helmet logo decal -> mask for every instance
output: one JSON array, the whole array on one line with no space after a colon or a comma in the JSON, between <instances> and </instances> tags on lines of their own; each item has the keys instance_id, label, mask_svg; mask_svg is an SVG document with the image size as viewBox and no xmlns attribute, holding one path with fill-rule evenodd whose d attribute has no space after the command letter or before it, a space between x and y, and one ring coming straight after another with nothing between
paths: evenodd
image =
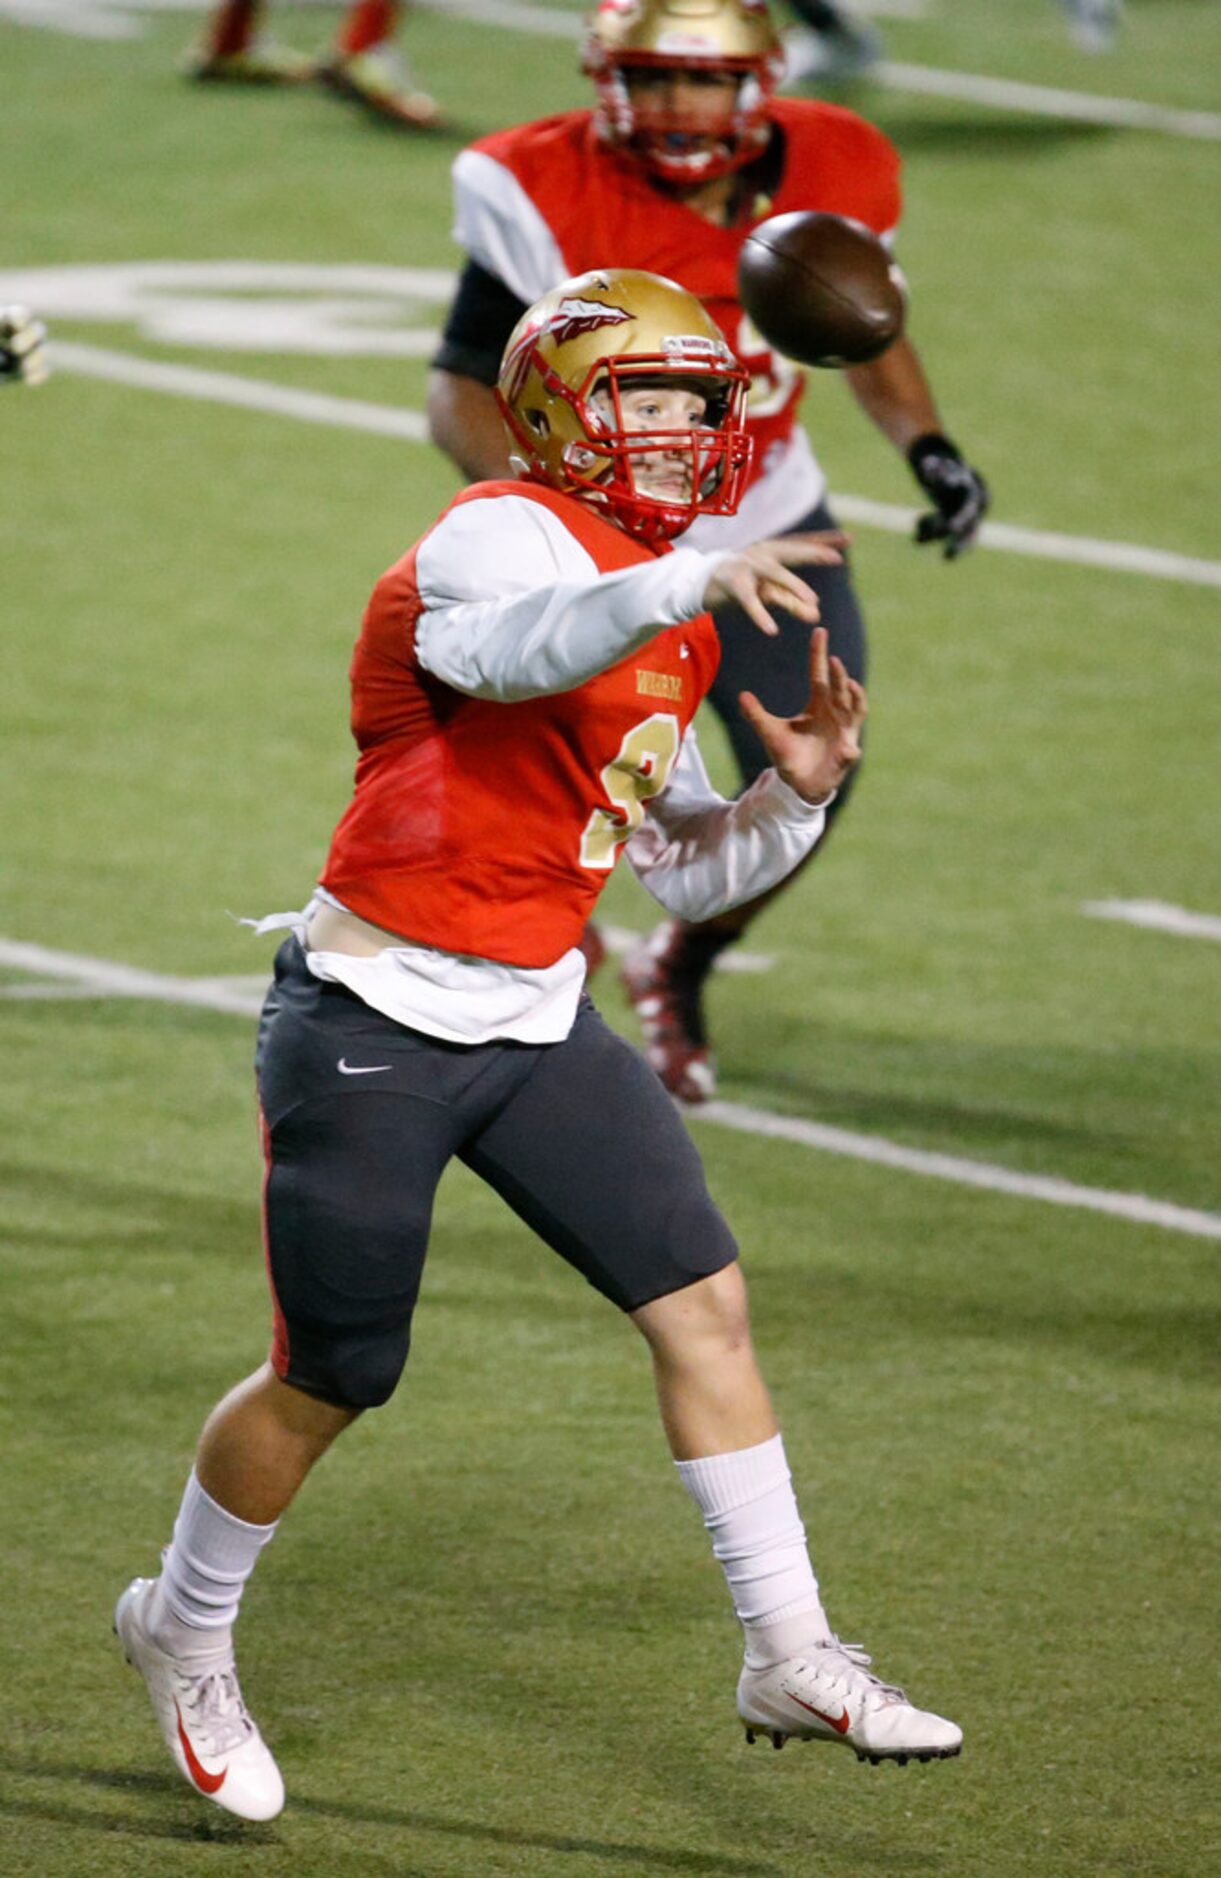
<instances>
[{"instance_id":1,"label":"helmet logo decal","mask_svg":"<svg viewBox=\"0 0 1221 1878\"><path fill-rule=\"evenodd\" d=\"M715 39L699 32L679 29L663 32L658 35L655 50L658 57L672 55L680 60L685 57L718 59L722 55L721 48Z\"/></svg>"},{"instance_id":2,"label":"helmet logo decal","mask_svg":"<svg viewBox=\"0 0 1221 1878\"><path fill-rule=\"evenodd\" d=\"M676 355L686 358L706 358L719 364L733 366L734 356L724 341L701 335L666 335L662 341L662 349L666 355Z\"/></svg>"},{"instance_id":3,"label":"helmet logo decal","mask_svg":"<svg viewBox=\"0 0 1221 1878\"><path fill-rule=\"evenodd\" d=\"M573 296L562 299L557 308L536 323L532 322L519 341L512 356L505 361L503 387L506 396L511 399L519 393L530 365L534 348L541 339L549 338L559 345L601 327L629 322L634 316L623 308Z\"/></svg>"},{"instance_id":4,"label":"helmet logo decal","mask_svg":"<svg viewBox=\"0 0 1221 1878\"><path fill-rule=\"evenodd\" d=\"M543 323L538 337L549 336L559 345L576 337L604 326L624 323L632 319L633 315L623 308L577 297L567 297L560 301L558 308Z\"/></svg>"}]
</instances>

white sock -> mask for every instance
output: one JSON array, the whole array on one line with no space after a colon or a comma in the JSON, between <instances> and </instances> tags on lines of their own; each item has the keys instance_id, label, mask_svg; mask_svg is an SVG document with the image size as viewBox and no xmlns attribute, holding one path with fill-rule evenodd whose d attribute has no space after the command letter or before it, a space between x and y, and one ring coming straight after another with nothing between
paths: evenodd
<instances>
[{"instance_id":1,"label":"white sock","mask_svg":"<svg viewBox=\"0 0 1221 1878\"><path fill-rule=\"evenodd\" d=\"M682 1482L701 1510L745 1634L747 1661L753 1668L781 1660L833 1635L822 1606L781 1438L778 1434L765 1443L735 1452L676 1463Z\"/></svg>"},{"instance_id":2,"label":"white sock","mask_svg":"<svg viewBox=\"0 0 1221 1878\"><path fill-rule=\"evenodd\" d=\"M228 1650L242 1592L262 1550L276 1532L276 1525L251 1525L230 1514L206 1493L193 1470L185 1491L170 1545L163 1554L162 1573L150 1602L147 1623L154 1641L175 1655L213 1656Z\"/></svg>"}]
</instances>

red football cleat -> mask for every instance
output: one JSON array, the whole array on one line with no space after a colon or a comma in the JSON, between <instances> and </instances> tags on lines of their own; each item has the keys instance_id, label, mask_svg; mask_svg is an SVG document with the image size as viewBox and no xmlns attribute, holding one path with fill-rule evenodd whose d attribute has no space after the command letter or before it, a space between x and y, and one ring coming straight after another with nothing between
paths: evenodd
<instances>
[{"instance_id":1,"label":"red football cleat","mask_svg":"<svg viewBox=\"0 0 1221 1878\"><path fill-rule=\"evenodd\" d=\"M669 1092L679 1100L691 1104L704 1103L716 1093L715 1063L709 1048L702 1010L702 987L707 970L684 965L682 954L683 925L675 920L662 925L627 957L620 978L640 1018L645 1042L645 1056Z\"/></svg>"}]
</instances>

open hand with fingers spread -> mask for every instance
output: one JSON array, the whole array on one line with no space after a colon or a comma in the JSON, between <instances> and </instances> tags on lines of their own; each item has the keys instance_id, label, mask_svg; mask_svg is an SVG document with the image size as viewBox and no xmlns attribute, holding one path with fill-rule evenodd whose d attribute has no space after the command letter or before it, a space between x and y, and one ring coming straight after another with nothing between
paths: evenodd
<instances>
[{"instance_id":1,"label":"open hand with fingers spread","mask_svg":"<svg viewBox=\"0 0 1221 1878\"><path fill-rule=\"evenodd\" d=\"M865 689L849 675L839 658L828 655L826 629L819 627L812 634L810 656L810 695L804 711L791 719L779 718L766 710L752 692L741 692L739 702L743 714L760 739L782 779L811 805L826 801L861 757L860 730L868 711Z\"/></svg>"},{"instance_id":2,"label":"open hand with fingers spread","mask_svg":"<svg viewBox=\"0 0 1221 1878\"><path fill-rule=\"evenodd\" d=\"M843 559L840 550L847 544L848 536L838 531L824 531L767 539L722 560L713 573L704 592L704 605L709 609L735 602L765 635L776 636L781 630L768 608L779 606L810 625L820 618L817 594L791 569L805 565L839 565Z\"/></svg>"}]
</instances>

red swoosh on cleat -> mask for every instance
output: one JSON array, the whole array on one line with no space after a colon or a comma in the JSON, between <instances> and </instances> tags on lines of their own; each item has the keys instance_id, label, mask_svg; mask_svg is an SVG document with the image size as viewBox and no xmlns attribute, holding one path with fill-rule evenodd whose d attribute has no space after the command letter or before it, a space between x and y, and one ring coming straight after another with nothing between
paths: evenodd
<instances>
[{"instance_id":1,"label":"red swoosh on cleat","mask_svg":"<svg viewBox=\"0 0 1221 1878\"><path fill-rule=\"evenodd\" d=\"M190 1777L200 1790L210 1795L219 1791L227 1775L227 1767L222 1769L218 1774L209 1774L203 1767L195 1753L185 1730L180 1711L175 1703L179 1739L184 1752Z\"/></svg>"},{"instance_id":2,"label":"red swoosh on cleat","mask_svg":"<svg viewBox=\"0 0 1221 1878\"><path fill-rule=\"evenodd\" d=\"M840 1735L846 1734L851 1724L849 1715L846 1709L842 1710L839 1717L833 1717L818 1709L788 1690L789 1698L835 1730Z\"/></svg>"}]
</instances>

